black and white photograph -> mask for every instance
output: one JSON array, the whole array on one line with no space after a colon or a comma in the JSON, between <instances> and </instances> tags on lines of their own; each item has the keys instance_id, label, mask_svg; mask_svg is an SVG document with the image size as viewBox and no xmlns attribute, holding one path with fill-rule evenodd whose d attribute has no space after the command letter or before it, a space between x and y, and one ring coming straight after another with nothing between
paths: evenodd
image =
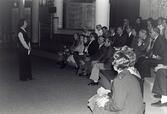
<instances>
[{"instance_id":1,"label":"black and white photograph","mask_svg":"<svg viewBox=\"0 0 167 114\"><path fill-rule=\"evenodd\" d=\"M167 0L0 0L0 114L167 114Z\"/></svg>"}]
</instances>

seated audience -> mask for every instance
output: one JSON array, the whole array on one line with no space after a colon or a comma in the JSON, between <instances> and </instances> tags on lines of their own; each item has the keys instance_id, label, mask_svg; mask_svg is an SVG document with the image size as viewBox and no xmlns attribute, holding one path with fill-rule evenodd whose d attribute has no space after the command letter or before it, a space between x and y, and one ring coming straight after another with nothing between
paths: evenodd
<instances>
[{"instance_id":1,"label":"seated audience","mask_svg":"<svg viewBox=\"0 0 167 114\"><path fill-rule=\"evenodd\" d=\"M86 58L84 66L84 68L83 72L78 75L83 76L88 76L90 74L91 70L91 65L92 63L96 63L96 62L101 60L104 56L105 50L106 52L106 47L104 45L105 38L103 36L99 36L98 41L99 47L96 49L98 49L96 53L95 54L91 56Z\"/></svg>"},{"instance_id":2,"label":"seated audience","mask_svg":"<svg viewBox=\"0 0 167 114\"><path fill-rule=\"evenodd\" d=\"M75 61L77 68L80 66L78 66L79 64L79 60L77 59L81 58L85 58L83 57L84 55L85 41L84 43L85 36L84 35L80 35L79 41L78 45L74 48L73 53L72 55Z\"/></svg>"},{"instance_id":3,"label":"seated audience","mask_svg":"<svg viewBox=\"0 0 167 114\"><path fill-rule=\"evenodd\" d=\"M70 48L72 52L74 49L75 49L79 42L79 37L80 37L79 33L74 33L73 38L73 42L71 47Z\"/></svg>"},{"instance_id":4,"label":"seated audience","mask_svg":"<svg viewBox=\"0 0 167 114\"><path fill-rule=\"evenodd\" d=\"M142 57L146 57L147 50L149 46L150 42L150 38L149 38L146 30L145 29L141 29L139 32L139 35L137 39L136 43L133 48L134 48L137 58L137 60Z\"/></svg>"},{"instance_id":5,"label":"seated audience","mask_svg":"<svg viewBox=\"0 0 167 114\"><path fill-rule=\"evenodd\" d=\"M83 55L84 47L84 40L85 36L84 35L80 35L79 43L78 44L74 49L74 51L73 49L74 53L78 53L78 55Z\"/></svg>"},{"instance_id":6,"label":"seated audience","mask_svg":"<svg viewBox=\"0 0 167 114\"><path fill-rule=\"evenodd\" d=\"M113 62L114 68L118 73L117 77L113 80L111 92L108 94L103 95L105 96L100 96L93 101L95 106L92 107L94 108L91 108L93 114L143 114L144 110L144 108L142 96L140 87L138 79L140 78L140 76L136 69L134 67L135 61L136 59L135 54L132 50L134 49L129 48L126 46L122 48L114 54L114 60ZM133 111L132 109L133 107Z\"/></svg>"},{"instance_id":7,"label":"seated audience","mask_svg":"<svg viewBox=\"0 0 167 114\"><path fill-rule=\"evenodd\" d=\"M163 38L160 34L158 29L153 29L155 30L152 30L150 34L151 34L152 40L154 43L152 51L152 58L156 59L155 60L154 62L156 63L155 71L156 73L156 77L154 83L152 92L161 97L161 100L157 102L152 104L152 106L156 106L160 107L163 106L167 106L167 50L166 52L167 46L167 41L164 37Z\"/></svg>"},{"instance_id":8,"label":"seated audience","mask_svg":"<svg viewBox=\"0 0 167 114\"><path fill-rule=\"evenodd\" d=\"M91 61L98 61L102 59L104 55L102 54L105 52L106 48L104 44L105 44L105 38L103 36L99 36L98 41L99 46L97 51L95 55L91 57Z\"/></svg>"},{"instance_id":9,"label":"seated audience","mask_svg":"<svg viewBox=\"0 0 167 114\"><path fill-rule=\"evenodd\" d=\"M85 48L85 52L88 57L94 56L98 50L99 45L98 42L98 37L96 33L91 33L90 36L89 40L90 40L88 44Z\"/></svg>"},{"instance_id":10,"label":"seated audience","mask_svg":"<svg viewBox=\"0 0 167 114\"><path fill-rule=\"evenodd\" d=\"M102 70L111 70L112 64L112 58L113 60L112 56L113 58L114 49L111 45L110 41L111 42L109 39L106 39L105 41L105 45L107 48L106 53L104 53L104 57L99 61L97 63L93 64L93 67L91 73L90 78L92 81L87 85L98 85L99 75L99 71Z\"/></svg>"},{"instance_id":11,"label":"seated audience","mask_svg":"<svg viewBox=\"0 0 167 114\"><path fill-rule=\"evenodd\" d=\"M107 27L105 26L102 27L103 34L102 34L104 38L109 38L110 37L110 33Z\"/></svg>"},{"instance_id":12,"label":"seated audience","mask_svg":"<svg viewBox=\"0 0 167 114\"><path fill-rule=\"evenodd\" d=\"M145 29L141 29L139 32L139 37L137 43L137 47L136 45L134 49L136 54L137 60L137 61L135 65L138 70L140 73L142 78L146 77L150 77L151 75L151 68L150 64L146 64L149 63L150 59L150 58L147 57L148 53L147 55L147 50L149 46L150 42L149 39L150 41L150 39L147 34L147 31Z\"/></svg>"},{"instance_id":13,"label":"seated audience","mask_svg":"<svg viewBox=\"0 0 167 114\"><path fill-rule=\"evenodd\" d=\"M61 67L60 65L60 68L65 68L67 63L69 62L67 61L70 55L71 55L78 44L79 42L79 37L80 37L79 33L74 33L73 38L73 42L71 46L70 47L64 46L63 52L61 54L63 58L62 59L60 63Z\"/></svg>"},{"instance_id":14,"label":"seated audience","mask_svg":"<svg viewBox=\"0 0 167 114\"><path fill-rule=\"evenodd\" d=\"M91 58L97 53L99 45L98 42L98 37L96 33L91 33L89 39L88 37L88 42L85 42L84 48L85 46L84 50L84 54L82 55L75 54L74 57L75 60L77 64L78 68L78 71L80 68L80 70L84 67L86 60L85 62L86 58ZM85 73L84 75L86 75Z\"/></svg>"}]
</instances>

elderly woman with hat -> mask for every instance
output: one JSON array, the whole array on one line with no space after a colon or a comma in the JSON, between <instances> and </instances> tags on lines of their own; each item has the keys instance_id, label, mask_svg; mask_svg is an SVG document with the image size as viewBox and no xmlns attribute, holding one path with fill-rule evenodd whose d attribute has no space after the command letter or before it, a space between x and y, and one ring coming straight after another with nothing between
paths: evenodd
<instances>
[{"instance_id":1,"label":"elderly woman with hat","mask_svg":"<svg viewBox=\"0 0 167 114\"><path fill-rule=\"evenodd\" d=\"M140 77L139 73L138 72L134 67L136 56L132 49L126 46L123 47L118 49L114 54L114 60L113 62L114 68L118 73L117 77L113 80L111 92L111 93L107 95L109 96L104 105L102 105L102 103L104 104L104 99L98 99L95 104L96 105L92 111L93 114L143 114L144 108L141 90L140 85L138 80Z\"/></svg>"}]
</instances>

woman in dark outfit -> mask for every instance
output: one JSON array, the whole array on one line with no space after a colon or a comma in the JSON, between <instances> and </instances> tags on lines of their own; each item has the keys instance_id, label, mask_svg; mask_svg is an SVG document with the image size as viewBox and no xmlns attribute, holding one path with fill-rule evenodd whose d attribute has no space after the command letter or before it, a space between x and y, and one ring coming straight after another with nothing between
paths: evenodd
<instances>
[{"instance_id":1,"label":"woman in dark outfit","mask_svg":"<svg viewBox=\"0 0 167 114\"><path fill-rule=\"evenodd\" d=\"M28 24L26 20L24 19L20 19L19 23L18 24L18 35L17 33L18 39L18 44L19 60L19 79L22 81L32 80L31 66L30 55L31 48L30 44L30 40L27 33L26 29Z\"/></svg>"}]
</instances>

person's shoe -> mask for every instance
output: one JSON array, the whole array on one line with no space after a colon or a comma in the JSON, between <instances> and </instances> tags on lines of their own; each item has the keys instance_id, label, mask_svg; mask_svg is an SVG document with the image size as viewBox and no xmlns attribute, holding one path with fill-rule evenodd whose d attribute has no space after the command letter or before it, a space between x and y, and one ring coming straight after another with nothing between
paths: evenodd
<instances>
[{"instance_id":1,"label":"person's shoe","mask_svg":"<svg viewBox=\"0 0 167 114\"><path fill-rule=\"evenodd\" d=\"M153 96L156 98L161 98L162 96L157 94Z\"/></svg>"},{"instance_id":2,"label":"person's shoe","mask_svg":"<svg viewBox=\"0 0 167 114\"><path fill-rule=\"evenodd\" d=\"M89 85L93 86L98 85L98 82L91 82L87 85Z\"/></svg>"},{"instance_id":3,"label":"person's shoe","mask_svg":"<svg viewBox=\"0 0 167 114\"><path fill-rule=\"evenodd\" d=\"M152 103L151 106L158 107L162 107L166 106L167 108L167 102L163 103L160 102L162 101L157 101L159 102Z\"/></svg>"}]
</instances>

